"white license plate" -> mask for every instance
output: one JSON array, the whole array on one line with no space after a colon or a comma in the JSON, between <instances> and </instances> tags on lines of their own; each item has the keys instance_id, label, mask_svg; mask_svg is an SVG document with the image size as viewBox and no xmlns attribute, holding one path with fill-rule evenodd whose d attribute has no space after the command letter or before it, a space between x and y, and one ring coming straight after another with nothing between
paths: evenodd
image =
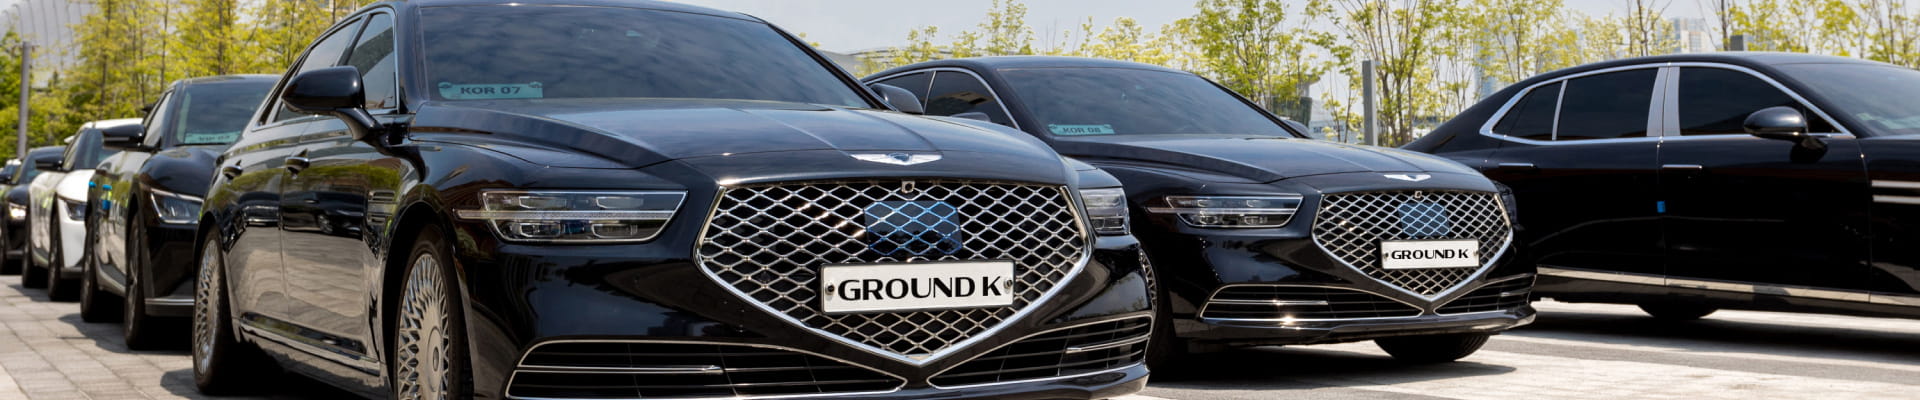
<instances>
[{"instance_id":1,"label":"white license plate","mask_svg":"<svg viewBox=\"0 0 1920 400\"><path fill-rule=\"evenodd\" d=\"M821 307L825 313L832 314L996 307L1013 305L1012 283L1014 279L1014 264L1009 261L983 261L979 262L937 262L827 265L822 268L820 281Z\"/></svg>"},{"instance_id":2,"label":"white license plate","mask_svg":"<svg viewBox=\"0 0 1920 400\"><path fill-rule=\"evenodd\" d=\"M1380 245L1383 268L1391 270L1402 269L1480 267L1479 244L1477 240L1423 240L1421 241L1383 241Z\"/></svg>"}]
</instances>

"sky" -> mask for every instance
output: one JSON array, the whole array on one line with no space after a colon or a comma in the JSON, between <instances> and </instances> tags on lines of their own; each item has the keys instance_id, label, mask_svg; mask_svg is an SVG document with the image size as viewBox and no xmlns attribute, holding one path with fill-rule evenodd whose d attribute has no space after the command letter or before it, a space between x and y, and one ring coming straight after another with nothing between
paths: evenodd
<instances>
[{"instance_id":1,"label":"sky","mask_svg":"<svg viewBox=\"0 0 1920 400\"><path fill-rule=\"evenodd\" d=\"M791 32L807 34L807 39L830 51L846 52L902 45L909 31L924 26L939 26L945 39L961 30L972 30L984 17L992 2L985 0L931 1L923 0L676 0L696 5L745 13L765 19ZM1029 26L1033 26L1038 46L1046 47L1050 40L1058 42L1063 34L1076 31L1091 16L1097 29L1108 25L1117 17L1133 17L1143 26L1153 29L1194 13L1193 0L1027 0ZM1625 12L1629 0L1564 0L1568 6L1585 13L1599 15ZM1652 0L1657 4L1666 6L1665 14L1672 17L1698 17L1708 14L1697 0ZM0 0L1 4L15 0Z\"/></svg>"}]
</instances>

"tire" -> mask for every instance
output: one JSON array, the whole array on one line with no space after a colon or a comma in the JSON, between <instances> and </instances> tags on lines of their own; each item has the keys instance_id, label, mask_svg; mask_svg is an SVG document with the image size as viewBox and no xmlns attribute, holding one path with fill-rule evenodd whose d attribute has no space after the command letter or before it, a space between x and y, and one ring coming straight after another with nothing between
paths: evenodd
<instances>
[{"instance_id":1,"label":"tire","mask_svg":"<svg viewBox=\"0 0 1920 400\"><path fill-rule=\"evenodd\" d=\"M210 236L203 244L195 282L195 306L193 312L191 358L196 387L202 394L217 395L238 393L260 382L260 378L277 369L258 349L248 344L239 342L231 323L231 308L224 283L224 268L215 240Z\"/></svg>"},{"instance_id":2,"label":"tire","mask_svg":"<svg viewBox=\"0 0 1920 400\"><path fill-rule=\"evenodd\" d=\"M25 245L26 249L20 262L21 270L21 283L23 287L30 288L44 288L47 281L46 274L47 270L34 265L33 258L31 254L31 243Z\"/></svg>"},{"instance_id":3,"label":"tire","mask_svg":"<svg viewBox=\"0 0 1920 400\"><path fill-rule=\"evenodd\" d=\"M470 375L461 299L454 283L455 275L451 269L448 245L439 230L430 227L421 232L408 260L405 280L401 285L390 334L395 347L391 368L393 399L410 400L464 399L469 397Z\"/></svg>"},{"instance_id":4,"label":"tire","mask_svg":"<svg viewBox=\"0 0 1920 400\"><path fill-rule=\"evenodd\" d=\"M166 343L163 333L169 331L159 318L147 315L145 306L148 296L145 292L141 278L141 268L136 261L143 257L137 244L141 239L142 231L132 229L129 233L129 248L127 254L127 264L124 268L126 279L125 294L122 298L122 316L123 340L130 350L151 350L163 348Z\"/></svg>"},{"instance_id":5,"label":"tire","mask_svg":"<svg viewBox=\"0 0 1920 400\"><path fill-rule=\"evenodd\" d=\"M10 246L12 233L4 222L0 222L0 275L16 275L21 273L21 266L5 254L11 250Z\"/></svg>"},{"instance_id":6,"label":"tire","mask_svg":"<svg viewBox=\"0 0 1920 400\"><path fill-rule=\"evenodd\" d=\"M119 321L122 317L121 313L123 306L119 303L121 299L101 289L98 282L98 267L97 259L89 257L91 261L84 266L80 296L81 317L84 322L93 323L103 323ZM93 243L88 243L90 249Z\"/></svg>"},{"instance_id":7,"label":"tire","mask_svg":"<svg viewBox=\"0 0 1920 400\"><path fill-rule=\"evenodd\" d=\"M1670 303L1649 303L1638 305L1642 310L1656 319L1664 321L1688 321L1697 320L1716 312L1718 308L1697 305Z\"/></svg>"},{"instance_id":8,"label":"tire","mask_svg":"<svg viewBox=\"0 0 1920 400\"><path fill-rule=\"evenodd\" d=\"M50 237L50 253L53 259L47 268L47 282L46 289L50 300L64 302L78 301L79 281L75 279L64 279L60 277L59 270L63 268L67 257L63 250L62 245L59 241L59 231L58 221L53 221L49 227ZM85 263L85 257L83 253L81 263Z\"/></svg>"},{"instance_id":9,"label":"tire","mask_svg":"<svg viewBox=\"0 0 1920 400\"><path fill-rule=\"evenodd\" d=\"M1154 317L1145 359L1149 371L1162 371L1153 373L1160 378L1176 378L1180 375L1174 369L1168 368L1187 355L1187 343L1176 336L1169 307L1171 301L1163 285L1153 285L1153 300ZM1148 274L1154 274L1152 270L1148 269ZM1142 268L1152 268L1144 264Z\"/></svg>"},{"instance_id":10,"label":"tire","mask_svg":"<svg viewBox=\"0 0 1920 400\"><path fill-rule=\"evenodd\" d=\"M1375 339L1378 346L1399 361L1411 363L1442 363L1455 361L1477 352L1490 338L1492 334L1479 333L1453 334L1415 336Z\"/></svg>"}]
</instances>

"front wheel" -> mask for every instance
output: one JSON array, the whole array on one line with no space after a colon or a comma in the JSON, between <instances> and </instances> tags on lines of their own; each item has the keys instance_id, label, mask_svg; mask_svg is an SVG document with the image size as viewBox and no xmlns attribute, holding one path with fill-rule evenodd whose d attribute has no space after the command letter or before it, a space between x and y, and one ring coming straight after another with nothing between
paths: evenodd
<instances>
[{"instance_id":1,"label":"front wheel","mask_svg":"<svg viewBox=\"0 0 1920 400\"><path fill-rule=\"evenodd\" d=\"M468 397L468 378L467 347L464 335L464 318L459 295L456 291L444 236L437 229L429 228L420 235L413 249L405 281L402 285L392 335L395 348L392 369L394 399L421 400L463 399Z\"/></svg>"},{"instance_id":2,"label":"front wheel","mask_svg":"<svg viewBox=\"0 0 1920 400\"><path fill-rule=\"evenodd\" d=\"M49 228L51 245L49 252L53 258L51 264L46 268L47 274L47 294L52 301L74 301L78 299L79 284L78 280L70 279L63 279L60 275L60 270L64 268L68 255L64 254L63 245L59 241L59 230L58 221L54 221ZM81 264L85 263L85 255L81 255Z\"/></svg>"},{"instance_id":3,"label":"front wheel","mask_svg":"<svg viewBox=\"0 0 1920 400\"><path fill-rule=\"evenodd\" d=\"M1492 334L1480 333L1431 335L1385 338L1374 340L1378 346L1399 361L1414 363L1439 363L1450 362L1466 357L1478 351L1490 338Z\"/></svg>"},{"instance_id":4,"label":"front wheel","mask_svg":"<svg viewBox=\"0 0 1920 400\"><path fill-rule=\"evenodd\" d=\"M257 378L274 368L259 350L239 341L231 325L231 307L227 299L223 276L224 270L215 240L210 236L202 247L195 285L195 297L192 326L192 362L196 387L203 394L231 394L257 382ZM134 293L130 285L129 293Z\"/></svg>"},{"instance_id":5,"label":"front wheel","mask_svg":"<svg viewBox=\"0 0 1920 400\"><path fill-rule=\"evenodd\" d=\"M31 245L30 243L22 247L25 247L24 253L19 265L21 266L21 283L23 287L30 288L44 288L47 282L47 276L48 269L37 266L33 261Z\"/></svg>"},{"instance_id":6,"label":"front wheel","mask_svg":"<svg viewBox=\"0 0 1920 400\"><path fill-rule=\"evenodd\" d=\"M98 281L98 262L89 262L84 267L80 296L81 317L84 322L95 323L101 323L112 322L120 318L121 309L113 296L100 288Z\"/></svg>"},{"instance_id":7,"label":"front wheel","mask_svg":"<svg viewBox=\"0 0 1920 400\"><path fill-rule=\"evenodd\" d=\"M4 222L0 222L0 275L13 275L20 274L22 271L20 264L14 262L6 253L11 251L11 237L13 233L5 224Z\"/></svg>"},{"instance_id":8,"label":"front wheel","mask_svg":"<svg viewBox=\"0 0 1920 400\"><path fill-rule=\"evenodd\" d=\"M1642 310L1657 319L1665 321L1687 321L1700 319L1717 311L1717 308L1697 305L1669 303L1649 303L1638 305Z\"/></svg>"}]
</instances>

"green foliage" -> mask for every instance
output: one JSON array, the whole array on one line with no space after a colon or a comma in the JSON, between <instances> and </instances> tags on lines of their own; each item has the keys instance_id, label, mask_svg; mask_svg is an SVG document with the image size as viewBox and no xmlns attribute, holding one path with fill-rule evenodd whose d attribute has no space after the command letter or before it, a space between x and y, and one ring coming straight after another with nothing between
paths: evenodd
<instances>
[{"instance_id":1,"label":"green foliage","mask_svg":"<svg viewBox=\"0 0 1920 400\"><path fill-rule=\"evenodd\" d=\"M1310 28L1330 13L1324 0L1307 0L1292 16L1285 2L1274 0L1201 0L1196 3L1197 14L1172 23L1169 29L1179 42L1196 56L1192 69L1268 107L1285 109L1282 113L1299 120L1306 120L1308 88L1333 68L1332 60L1320 58L1308 49L1334 47L1334 35Z\"/></svg>"}]
</instances>

